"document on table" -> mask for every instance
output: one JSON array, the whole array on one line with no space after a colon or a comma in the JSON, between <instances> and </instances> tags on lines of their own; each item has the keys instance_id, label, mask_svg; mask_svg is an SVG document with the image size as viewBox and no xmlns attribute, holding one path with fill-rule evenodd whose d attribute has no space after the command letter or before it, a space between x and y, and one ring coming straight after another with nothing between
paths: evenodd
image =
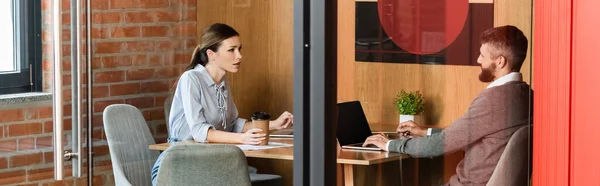
<instances>
[{"instance_id":1,"label":"document on table","mask_svg":"<svg viewBox=\"0 0 600 186\"><path fill-rule=\"evenodd\" d=\"M281 143L275 142L269 142L268 145L235 145L238 147L242 150L259 150L268 149L286 147L290 147L294 145L292 144Z\"/></svg>"}]
</instances>

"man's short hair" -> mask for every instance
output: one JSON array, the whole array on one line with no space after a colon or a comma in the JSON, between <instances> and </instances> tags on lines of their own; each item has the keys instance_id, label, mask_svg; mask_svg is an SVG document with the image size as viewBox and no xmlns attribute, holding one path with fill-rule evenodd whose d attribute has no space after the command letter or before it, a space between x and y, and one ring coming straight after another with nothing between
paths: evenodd
<instances>
[{"instance_id":1,"label":"man's short hair","mask_svg":"<svg viewBox=\"0 0 600 186\"><path fill-rule=\"evenodd\" d=\"M480 40L481 44L488 44L496 50L492 50L492 59L503 55L507 60L508 64L509 64L512 71L519 71L525 59L527 54L528 44L528 40L521 30L514 26L510 25L505 25L507 26L502 26L488 29L480 35Z\"/></svg>"}]
</instances>

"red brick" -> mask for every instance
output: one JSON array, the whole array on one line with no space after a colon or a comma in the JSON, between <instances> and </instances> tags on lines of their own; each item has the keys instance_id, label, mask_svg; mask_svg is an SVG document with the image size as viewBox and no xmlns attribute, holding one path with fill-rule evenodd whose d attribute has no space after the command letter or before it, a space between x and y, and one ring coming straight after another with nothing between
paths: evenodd
<instances>
[{"instance_id":1,"label":"red brick","mask_svg":"<svg viewBox=\"0 0 600 186\"><path fill-rule=\"evenodd\" d=\"M92 89L92 97L95 98L104 98L109 96L109 90L108 86L94 86Z\"/></svg>"},{"instance_id":2,"label":"red brick","mask_svg":"<svg viewBox=\"0 0 600 186\"><path fill-rule=\"evenodd\" d=\"M104 72L98 72L95 74L94 83L105 83L116 82L120 82L124 81L125 77L124 79L125 74L124 71L108 71Z\"/></svg>"},{"instance_id":3,"label":"red brick","mask_svg":"<svg viewBox=\"0 0 600 186\"><path fill-rule=\"evenodd\" d=\"M64 44L62 47L62 52L63 58L68 59L70 59L71 51L71 45L69 44Z\"/></svg>"},{"instance_id":4,"label":"red brick","mask_svg":"<svg viewBox=\"0 0 600 186\"><path fill-rule=\"evenodd\" d=\"M36 142L36 149L51 148L53 147L53 136L47 136L45 137L37 137ZM63 143L63 147L67 145L68 143L67 135L65 134L62 139Z\"/></svg>"},{"instance_id":5,"label":"red brick","mask_svg":"<svg viewBox=\"0 0 600 186\"><path fill-rule=\"evenodd\" d=\"M71 39L71 33L70 29L62 29L62 40L63 42L68 41L72 40Z\"/></svg>"},{"instance_id":6,"label":"red brick","mask_svg":"<svg viewBox=\"0 0 600 186\"><path fill-rule=\"evenodd\" d=\"M51 71L53 67L53 61L51 60L42 60L42 70L45 71Z\"/></svg>"},{"instance_id":7,"label":"red brick","mask_svg":"<svg viewBox=\"0 0 600 186\"><path fill-rule=\"evenodd\" d=\"M141 83L141 93L152 93L167 92L169 89L169 84L165 81L159 81L157 82L151 82Z\"/></svg>"},{"instance_id":8,"label":"red brick","mask_svg":"<svg viewBox=\"0 0 600 186\"><path fill-rule=\"evenodd\" d=\"M103 68L102 67L102 57L93 57L92 62L92 69L94 70Z\"/></svg>"},{"instance_id":9,"label":"red brick","mask_svg":"<svg viewBox=\"0 0 600 186\"><path fill-rule=\"evenodd\" d=\"M18 150L20 151L31 150L35 149L35 138L21 138L23 139L18 139Z\"/></svg>"},{"instance_id":10,"label":"red brick","mask_svg":"<svg viewBox=\"0 0 600 186\"><path fill-rule=\"evenodd\" d=\"M157 78L168 78L177 77L179 76L178 71L178 67L167 67L158 69L157 70L156 74Z\"/></svg>"},{"instance_id":11,"label":"red brick","mask_svg":"<svg viewBox=\"0 0 600 186\"><path fill-rule=\"evenodd\" d=\"M22 121L24 120L23 111L20 109L15 109L11 110L0 110L0 123L16 121Z\"/></svg>"},{"instance_id":12,"label":"red brick","mask_svg":"<svg viewBox=\"0 0 600 186\"><path fill-rule=\"evenodd\" d=\"M114 183L107 182L108 179L104 176L100 175L95 175L97 176L93 176L92 181L92 185L114 185ZM82 185L86 185L85 183L83 184L79 184ZM86 179L85 181L87 181Z\"/></svg>"},{"instance_id":13,"label":"red brick","mask_svg":"<svg viewBox=\"0 0 600 186\"><path fill-rule=\"evenodd\" d=\"M116 96L127 95L136 94L140 93L140 84L138 83L130 83L128 84L123 84L111 85L110 88L110 96Z\"/></svg>"},{"instance_id":14,"label":"red brick","mask_svg":"<svg viewBox=\"0 0 600 186\"><path fill-rule=\"evenodd\" d=\"M39 109L37 108L26 108L28 109L23 109L23 114L25 118L25 120L35 120L39 118Z\"/></svg>"},{"instance_id":15,"label":"red brick","mask_svg":"<svg viewBox=\"0 0 600 186\"><path fill-rule=\"evenodd\" d=\"M95 127L103 126L103 120L102 115L96 115L98 116L94 116L92 119L92 126Z\"/></svg>"},{"instance_id":16,"label":"red brick","mask_svg":"<svg viewBox=\"0 0 600 186\"><path fill-rule=\"evenodd\" d=\"M53 10L51 9L52 7L52 2L54 1L50 0L41 0L41 10Z\"/></svg>"},{"instance_id":17,"label":"red brick","mask_svg":"<svg viewBox=\"0 0 600 186\"><path fill-rule=\"evenodd\" d=\"M195 10L188 10L187 13L186 11L184 16L183 14L182 21L194 21L194 23L197 19L197 11Z\"/></svg>"},{"instance_id":18,"label":"red brick","mask_svg":"<svg viewBox=\"0 0 600 186\"><path fill-rule=\"evenodd\" d=\"M160 11L156 12L156 17L158 22L176 22L180 20L180 16L178 13L180 12L166 11Z\"/></svg>"},{"instance_id":19,"label":"red brick","mask_svg":"<svg viewBox=\"0 0 600 186\"><path fill-rule=\"evenodd\" d=\"M108 9L108 5L109 5L107 0L104 0L100 1L93 1L91 2L91 6L92 10L104 10Z\"/></svg>"},{"instance_id":20,"label":"red brick","mask_svg":"<svg viewBox=\"0 0 600 186\"><path fill-rule=\"evenodd\" d=\"M153 14L150 12L129 12L125 13L125 22L128 23L151 23L154 21ZM117 0L119 1L121 0Z\"/></svg>"},{"instance_id":21,"label":"red brick","mask_svg":"<svg viewBox=\"0 0 600 186\"><path fill-rule=\"evenodd\" d=\"M167 37L169 34L169 27L165 26L145 26L143 27L142 28L142 37Z\"/></svg>"},{"instance_id":22,"label":"red brick","mask_svg":"<svg viewBox=\"0 0 600 186\"><path fill-rule=\"evenodd\" d=\"M62 18L61 22L62 20L62 25L69 25L71 24L70 19L70 13L62 13L62 17L61 20Z\"/></svg>"},{"instance_id":23,"label":"red brick","mask_svg":"<svg viewBox=\"0 0 600 186\"><path fill-rule=\"evenodd\" d=\"M26 174L25 170L15 170L17 171L5 172L0 173L0 185L6 185L10 184L21 183L26 181Z\"/></svg>"},{"instance_id":24,"label":"red brick","mask_svg":"<svg viewBox=\"0 0 600 186\"><path fill-rule=\"evenodd\" d=\"M154 107L154 98L152 97L146 97L142 98L135 98L127 99L126 98L125 103L134 106L139 109L147 108L151 108Z\"/></svg>"},{"instance_id":25,"label":"red brick","mask_svg":"<svg viewBox=\"0 0 600 186\"><path fill-rule=\"evenodd\" d=\"M61 3L61 10L63 11L70 10L70 0L62 0Z\"/></svg>"},{"instance_id":26,"label":"red brick","mask_svg":"<svg viewBox=\"0 0 600 186\"><path fill-rule=\"evenodd\" d=\"M42 124L40 123L28 123L26 124L16 124L8 126L8 135L9 137L20 136L36 134L40 134L42 131Z\"/></svg>"},{"instance_id":27,"label":"red brick","mask_svg":"<svg viewBox=\"0 0 600 186\"><path fill-rule=\"evenodd\" d=\"M131 56L127 55L128 56L108 56L102 57L102 61L104 68L115 68L119 67L132 66L132 62L133 60Z\"/></svg>"},{"instance_id":28,"label":"red brick","mask_svg":"<svg viewBox=\"0 0 600 186\"><path fill-rule=\"evenodd\" d=\"M156 134L168 134L167 128L166 124L163 123L156 126Z\"/></svg>"},{"instance_id":29,"label":"red brick","mask_svg":"<svg viewBox=\"0 0 600 186\"><path fill-rule=\"evenodd\" d=\"M198 6L197 5L197 0L171 0L171 3L176 6L186 7L190 7L190 8Z\"/></svg>"},{"instance_id":30,"label":"red brick","mask_svg":"<svg viewBox=\"0 0 600 186\"><path fill-rule=\"evenodd\" d=\"M66 104L64 105L63 106L63 115L64 117L71 116L72 114L72 104Z\"/></svg>"},{"instance_id":31,"label":"red brick","mask_svg":"<svg viewBox=\"0 0 600 186\"><path fill-rule=\"evenodd\" d=\"M140 28L138 27L115 27L111 33L111 37L115 38L130 37L139 37L140 35Z\"/></svg>"},{"instance_id":32,"label":"red brick","mask_svg":"<svg viewBox=\"0 0 600 186\"><path fill-rule=\"evenodd\" d=\"M42 30L42 36L41 34L42 40L42 42L51 42L52 40L52 32L49 30Z\"/></svg>"},{"instance_id":33,"label":"red brick","mask_svg":"<svg viewBox=\"0 0 600 186\"><path fill-rule=\"evenodd\" d=\"M94 170L95 172L108 171L112 171L112 167L111 160L99 160L101 161L96 161L94 165L95 165Z\"/></svg>"},{"instance_id":34,"label":"red brick","mask_svg":"<svg viewBox=\"0 0 600 186\"><path fill-rule=\"evenodd\" d=\"M54 152L43 152L43 159L45 164L53 163L54 161Z\"/></svg>"},{"instance_id":35,"label":"red brick","mask_svg":"<svg viewBox=\"0 0 600 186\"><path fill-rule=\"evenodd\" d=\"M31 165L40 164L42 161L42 153L34 153L36 154L31 154L17 155L10 157L9 161L10 167L17 167Z\"/></svg>"},{"instance_id":36,"label":"red brick","mask_svg":"<svg viewBox=\"0 0 600 186\"><path fill-rule=\"evenodd\" d=\"M13 152L17 150L17 141L15 140L9 140L7 141L0 141L0 152Z\"/></svg>"},{"instance_id":37,"label":"red brick","mask_svg":"<svg viewBox=\"0 0 600 186\"><path fill-rule=\"evenodd\" d=\"M187 40L185 41L185 45L184 49L186 50L190 49L194 49L198 46L198 42L194 39L189 39L191 40Z\"/></svg>"},{"instance_id":38,"label":"red brick","mask_svg":"<svg viewBox=\"0 0 600 186\"><path fill-rule=\"evenodd\" d=\"M110 100L106 101L95 101L93 105L94 109L95 112L99 112L102 113L107 106L114 104L119 104L123 103L123 100ZM94 116L94 118L98 118L98 117L102 118L102 116Z\"/></svg>"},{"instance_id":39,"label":"red brick","mask_svg":"<svg viewBox=\"0 0 600 186\"><path fill-rule=\"evenodd\" d=\"M146 80L154 78L154 69L136 69L134 70L128 70L127 73L126 79L127 81L138 80Z\"/></svg>"},{"instance_id":40,"label":"red brick","mask_svg":"<svg viewBox=\"0 0 600 186\"><path fill-rule=\"evenodd\" d=\"M52 118L53 114L53 110L52 107L40 107L39 110L39 119L43 119Z\"/></svg>"},{"instance_id":41,"label":"red brick","mask_svg":"<svg viewBox=\"0 0 600 186\"><path fill-rule=\"evenodd\" d=\"M95 13L92 13L92 23L95 24L105 24L116 23L120 23L122 15L122 13L120 12L99 12Z\"/></svg>"},{"instance_id":42,"label":"red brick","mask_svg":"<svg viewBox=\"0 0 600 186\"><path fill-rule=\"evenodd\" d=\"M109 29L107 28L92 28L91 31L91 35L93 39L103 39L108 38L109 34Z\"/></svg>"},{"instance_id":43,"label":"red brick","mask_svg":"<svg viewBox=\"0 0 600 186\"><path fill-rule=\"evenodd\" d=\"M95 53L97 54L114 53L121 53L123 46L124 48L123 43L119 42L98 42L100 43L96 43L94 48L95 50L94 54Z\"/></svg>"},{"instance_id":44,"label":"red brick","mask_svg":"<svg viewBox=\"0 0 600 186\"><path fill-rule=\"evenodd\" d=\"M143 112L143 116L144 115L146 121L163 120L165 119L164 110L164 109L160 108L162 109L147 110Z\"/></svg>"},{"instance_id":45,"label":"red brick","mask_svg":"<svg viewBox=\"0 0 600 186\"><path fill-rule=\"evenodd\" d=\"M54 175L54 169L53 167L51 168L33 169L31 169L27 170L28 181L37 181L41 180L52 179ZM69 174L72 172L65 170L63 171L67 174Z\"/></svg>"},{"instance_id":46,"label":"red brick","mask_svg":"<svg viewBox=\"0 0 600 186\"><path fill-rule=\"evenodd\" d=\"M197 29L195 23L194 25L186 24L187 25L183 25L175 26L173 29L173 35L176 36L194 36L197 34L196 31Z\"/></svg>"},{"instance_id":47,"label":"red brick","mask_svg":"<svg viewBox=\"0 0 600 186\"><path fill-rule=\"evenodd\" d=\"M105 136L104 131L101 129L94 129L92 132L92 141L94 142L101 141L106 139Z\"/></svg>"},{"instance_id":48,"label":"red brick","mask_svg":"<svg viewBox=\"0 0 600 186\"><path fill-rule=\"evenodd\" d=\"M131 41L133 42L128 42L125 44L128 52L149 52L154 50L154 42L148 41Z\"/></svg>"},{"instance_id":49,"label":"red brick","mask_svg":"<svg viewBox=\"0 0 600 186\"><path fill-rule=\"evenodd\" d=\"M65 179L65 180L49 182L47 183L43 183L42 186L71 186L75 185L73 180L69 179ZM84 185L86 184L82 184L80 185ZM94 0L93 2L95 2ZM83 180L85 180L84 178Z\"/></svg>"},{"instance_id":50,"label":"red brick","mask_svg":"<svg viewBox=\"0 0 600 186\"><path fill-rule=\"evenodd\" d=\"M173 50L175 49L175 45L173 41L156 41L156 50L159 51L164 51Z\"/></svg>"},{"instance_id":51,"label":"red brick","mask_svg":"<svg viewBox=\"0 0 600 186\"><path fill-rule=\"evenodd\" d=\"M129 8L135 8L139 7L140 0L131 0L127 1L115 0L110 0L110 8L112 9Z\"/></svg>"},{"instance_id":52,"label":"red brick","mask_svg":"<svg viewBox=\"0 0 600 186\"><path fill-rule=\"evenodd\" d=\"M62 84L63 86L67 86L71 85L71 74L63 74L62 79Z\"/></svg>"},{"instance_id":53,"label":"red brick","mask_svg":"<svg viewBox=\"0 0 600 186\"><path fill-rule=\"evenodd\" d=\"M71 69L71 65L70 58L64 59L63 57L62 67L63 71L70 71Z\"/></svg>"},{"instance_id":54,"label":"red brick","mask_svg":"<svg viewBox=\"0 0 600 186\"><path fill-rule=\"evenodd\" d=\"M191 53L177 53L179 54L175 54L174 59L174 64L189 64L192 56Z\"/></svg>"},{"instance_id":55,"label":"red brick","mask_svg":"<svg viewBox=\"0 0 600 186\"><path fill-rule=\"evenodd\" d=\"M4 169L8 167L8 162L6 157L0 157L0 169Z\"/></svg>"},{"instance_id":56,"label":"red brick","mask_svg":"<svg viewBox=\"0 0 600 186\"><path fill-rule=\"evenodd\" d=\"M143 8L165 8L169 7L169 1L165 0L142 0L139 2L140 7Z\"/></svg>"},{"instance_id":57,"label":"red brick","mask_svg":"<svg viewBox=\"0 0 600 186\"><path fill-rule=\"evenodd\" d=\"M164 106L164 103L167 97L168 96L158 96L154 97L155 106L160 107Z\"/></svg>"},{"instance_id":58,"label":"red brick","mask_svg":"<svg viewBox=\"0 0 600 186\"><path fill-rule=\"evenodd\" d=\"M94 146L92 150L93 150L93 152L94 156L98 157L102 156L109 155L109 147L107 145L103 145L101 146Z\"/></svg>"},{"instance_id":59,"label":"red brick","mask_svg":"<svg viewBox=\"0 0 600 186\"><path fill-rule=\"evenodd\" d=\"M4 137L5 136L4 133L4 126L0 126L0 139Z\"/></svg>"},{"instance_id":60,"label":"red brick","mask_svg":"<svg viewBox=\"0 0 600 186\"><path fill-rule=\"evenodd\" d=\"M150 56L149 63L151 66L155 66L162 65L162 56L160 55L156 55L154 56Z\"/></svg>"},{"instance_id":61,"label":"red brick","mask_svg":"<svg viewBox=\"0 0 600 186\"><path fill-rule=\"evenodd\" d=\"M133 62L133 66L146 66L148 64L147 61L147 55L145 54L139 54L141 55L136 55L134 56L134 60L131 62Z\"/></svg>"}]
</instances>

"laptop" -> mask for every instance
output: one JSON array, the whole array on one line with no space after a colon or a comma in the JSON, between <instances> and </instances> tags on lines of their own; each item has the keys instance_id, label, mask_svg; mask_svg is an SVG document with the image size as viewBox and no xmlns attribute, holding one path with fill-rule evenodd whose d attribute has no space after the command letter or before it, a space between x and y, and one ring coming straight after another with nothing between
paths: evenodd
<instances>
[{"instance_id":1,"label":"laptop","mask_svg":"<svg viewBox=\"0 0 600 186\"><path fill-rule=\"evenodd\" d=\"M338 113L337 121L338 123L337 130L336 132L339 145L343 148L351 149L370 150L375 150L380 151L383 150L373 145L370 145L366 147L362 147L363 143L369 136L373 135L371 131L367 120L361 105L359 101L353 101L351 102L337 103Z\"/></svg>"},{"instance_id":2,"label":"laptop","mask_svg":"<svg viewBox=\"0 0 600 186\"><path fill-rule=\"evenodd\" d=\"M272 138L293 138L293 128L288 128L286 129L282 129L274 131L273 131L268 135Z\"/></svg>"}]
</instances>

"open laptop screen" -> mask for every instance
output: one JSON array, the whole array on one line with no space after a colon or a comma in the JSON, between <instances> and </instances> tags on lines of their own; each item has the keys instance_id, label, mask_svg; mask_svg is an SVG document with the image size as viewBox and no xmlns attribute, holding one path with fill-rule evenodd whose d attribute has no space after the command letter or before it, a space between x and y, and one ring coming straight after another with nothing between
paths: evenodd
<instances>
[{"instance_id":1,"label":"open laptop screen","mask_svg":"<svg viewBox=\"0 0 600 186\"><path fill-rule=\"evenodd\" d=\"M365 115L361 105L359 101L353 101L351 102L337 103L338 112L337 121L338 122L336 134L339 142L341 146L357 143L363 143L372 133L369 126Z\"/></svg>"}]
</instances>

